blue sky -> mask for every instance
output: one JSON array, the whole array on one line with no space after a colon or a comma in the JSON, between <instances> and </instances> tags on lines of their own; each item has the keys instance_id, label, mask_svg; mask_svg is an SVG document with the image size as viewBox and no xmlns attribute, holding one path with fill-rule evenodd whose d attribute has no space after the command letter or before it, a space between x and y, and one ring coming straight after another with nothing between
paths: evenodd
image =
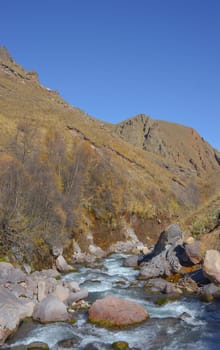
<instances>
[{"instance_id":1,"label":"blue sky","mask_svg":"<svg viewBox=\"0 0 220 350\"><path fill-rule=\"evenodd\" d=\"M71 104L81 108L96 118L110 122L116 123L140 113L145 113L153 118L176 122L193 127L210 143L220 151L220 0L9 0L5 1L1 0L0 33L0 45L6 46L15 60L23 65L25 69L33 69L38 72L41 83L46 86L59 91L61 96Z\"/></svg>"}]
</instances>

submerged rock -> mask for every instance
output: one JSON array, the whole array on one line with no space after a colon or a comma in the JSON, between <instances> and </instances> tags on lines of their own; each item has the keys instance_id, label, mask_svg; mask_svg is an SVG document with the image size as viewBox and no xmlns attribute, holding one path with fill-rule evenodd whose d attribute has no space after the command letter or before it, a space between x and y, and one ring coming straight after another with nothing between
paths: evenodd
<instances>
[{"instance_id":1,"label":"submerged rock","mask_svg":"<svg viewBox=\"0 0 220 350\"><path fill-rule=\"evenodd\" d=\"M125 350L129 348L129 344L127 342L123 341L117 341L112 344L112 348L115 350Z\"/></svg>"},{"instance_id":2,"label":"submerged rock","mask_svg":"<svg viewBox=\"0 0 220 350\"><path fill-rule=\"evenodd\" d=\"M216 284L211 283L204 286L203 287L201 291L201 295L200 299L203 301L208 302L213 301L215 299L220 299L220 287L215 285Z\"/></svg>"},{"instance_id":3,"label":"submerged rock","mask_svg":"<svg viewBox=\"0 0 220 350\"><path fill-rule=\"evenodd\" d=\"M97 323L104 326L125 326L142 322L148 318L148 312L139 304L133 301L122 299L111 295L102 299L96 300L92 305L89 311L89 320L92 322Z\"/></svg>"},{"instance_id":4,"label":"submerged rock","mask_svg":"<svg viewBox=\"0 0 220 350\"><path fill-rule=\"evenodd\" d=\"M27 350L49 350L49 347L47 343L41 342L34 342L32 343L27 346Z\"/></svg>"},{"instance_id":5,"label":"submerged rock","mask_svg":"<svg viewBox=\"0 0 220 350\"><path fill-rule=\"evenodd\" d=\"M70 349L74 348L75 345L79 342L80 338L76 336L71 337L73 338L68 339L60 340L57 344L59 348Z\"/></svg>"}]
</instances>

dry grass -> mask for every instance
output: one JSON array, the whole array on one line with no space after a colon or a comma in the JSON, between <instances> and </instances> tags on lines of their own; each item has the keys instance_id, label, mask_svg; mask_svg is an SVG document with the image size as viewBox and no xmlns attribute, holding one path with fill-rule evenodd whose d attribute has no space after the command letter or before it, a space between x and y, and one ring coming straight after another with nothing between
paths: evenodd
<instances>
[{"instance_id":1,"label":"dry grass","mask_svg":"<svg viewBox=\"0 0 220 350\"><path fill-rule=\"evenodd\" d=\"M98 120L89 116L79 109L70 106L56 93L43 87L20 67L10 61L8 70L0 64L0 152L11 156L17 163L28 181L31 179L29 191L35 195L37 181L30 170L34 163L39 169L45 168L44 179L52 207L51 218L59 223L54 234L58 238L75 236L82 241L86 241L86 235L90 230L94 233L96 242L105 246L123 236L121 226L125 219L135 228L138 235L144 240L158 234L163 225L175 220L181 222L186 214L209 201L220 184L219 167L213 159L213 150L191 129L179 125L162 122L155 122L152 135L155 141L148 145L148 150L143 150L139 144L133 145L129 138L119 136L115 126ZM22 201L17 217L13 222L14 228L18 231L27 223L33 222L33 216L24 214L24 206ZM67 224L69 206L76 218L74 226ZM142 140L143 134L142 125L136 117L139 135L138 139ZM167 152L162 155L156 147L162 142ZM36 242L42 242L42 236L36 237L37 230L35 226L33 233ZM65 188L71 189L72 185L76 192L66 195ZM71 184L71 176L76 173L76 178L72 178L75 187ZM21 192L21 198L27 189L23 188ZM186 225L193 225L189 218ZM47 247L43 250L47 255ZM158 225L162 220L162 226ZM74 199L77 205L73 204Z\"/></svg>"}]
</instances>

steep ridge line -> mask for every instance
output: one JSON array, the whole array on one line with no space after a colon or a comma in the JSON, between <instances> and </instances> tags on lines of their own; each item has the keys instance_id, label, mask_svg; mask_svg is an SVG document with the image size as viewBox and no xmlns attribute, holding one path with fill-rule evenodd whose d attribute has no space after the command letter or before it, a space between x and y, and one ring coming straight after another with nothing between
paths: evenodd
<instances>
[{"instance_id":1,"label":"steep ridge line","mask_svg":"<svg viewBox=\"0 0 220 350\"><path fill-rule=\"evenodd\" d=\"M111 146L104 144L106 145L103 145L104 148L111 151L113 153L125 160L129 162L129 163L138 167L142 169L146 170L146 167L130 159L118 151L113 149ZM101 147L97 145L81 131L75 127L69 126L67 126L68 130L73 131L74 131L84 140L89 142L95 147L99 149L101 149Z\"/></svg>"}]
</instances>

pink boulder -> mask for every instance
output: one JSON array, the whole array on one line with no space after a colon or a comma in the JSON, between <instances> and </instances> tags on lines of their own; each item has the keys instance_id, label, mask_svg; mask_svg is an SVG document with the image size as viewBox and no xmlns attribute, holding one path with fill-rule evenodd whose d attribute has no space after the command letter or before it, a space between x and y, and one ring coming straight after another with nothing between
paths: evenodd
<instances>
[{"instance_id":1,"label":"pink boulder","mask_svg":"<svg viewBox=\"0 0 220 350\"><path fill-rule=\"evenodd\" d=\"M138 323L144 321L149 317L146 309L139 304L133 301L123 299L113 296L107 296L107 297L95 301L92 305L89 311L89 320L92 322L97 323L104 326L125 326Z\"/></svg>"}]
</instances>

